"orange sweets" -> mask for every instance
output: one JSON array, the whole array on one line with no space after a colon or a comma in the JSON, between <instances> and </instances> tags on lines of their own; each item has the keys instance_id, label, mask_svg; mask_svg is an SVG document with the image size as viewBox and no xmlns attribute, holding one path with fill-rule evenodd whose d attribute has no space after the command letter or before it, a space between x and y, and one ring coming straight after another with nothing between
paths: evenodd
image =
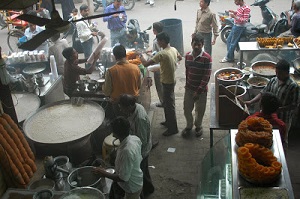
<instances>
[{"instance_id":1,"label":"orange sweets","mask_svg":"<svg viewBox=\"0 0 300 199\"><path fill-rule=\"evenodd\" d=\"M256 143L263 146L270 148L271 147L273 142L272 125L266 120L260 117L252 117L241 122L238 127L238 132L236 135L235 140L238 146L242 146L247 143Z\"/></svg>"},{"instance_id":2,"label":"orange sweets","mask_svg":"<svg viewBox=\"0 0 300 199\"><path fill-rule=\"evenodd\" d=\"M257 144L247 143L243 146L238 148L237 157L238 155L238 165L239 173L247 180L253 183L262 184L266 184L274 182L278 177L281 173L282 166L280 162L278 162L276 157L275 157L270 149L264 147Z\"/></svg>"},{"instance_id":3,"label":"orange sweets","mask_svg":"<svg viewBox=\"0 0 300 199\"><path fill-rule=\"evenodd\" d=\"M137 52L131 51L130 51L126 53L126 58L128 61L128 62L133 64L140 65L141 63L141 61L139 57L136 53Z\"/></svg>"}]
</instances>

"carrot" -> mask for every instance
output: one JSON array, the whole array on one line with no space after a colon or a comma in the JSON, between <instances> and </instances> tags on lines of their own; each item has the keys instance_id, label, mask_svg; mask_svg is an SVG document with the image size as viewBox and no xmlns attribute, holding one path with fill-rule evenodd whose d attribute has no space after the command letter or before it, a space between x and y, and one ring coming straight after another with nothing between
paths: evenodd
<instances>
[{"instance_id":1,"label":"carrot","mask_svg":"<svg viewBox=\"0 0 300 199\"><path fill-rule=\"evenodd\" d=\"M13 139L12 139L7 131L11 131L12 129L9 127L4 129L3 124L4 122L7 123L3 118L0 118L0 132L1 132L3 136L11 147L15 152L20 161L23 163L24 161L23 157L22 157L20 152L16 144Z\"/></svg>"},{"instance_id":2,"label":"carrot","mask_svg":"<svg viewBox=\"0 0 300 199\"><path fill-rule=\"evenodd\" d=\"M35 160L35 157L28 143L23 134L16 123L13 121L9 115L4 113L2 116L4 118L5 118L8 123L13 129L15 133L16 133L19 138L29 157L33 160Z\"/></svg>"},{"instance_id":3,"label":"carrot","mask_svg":"<svg viewBox=\"0 0 300 199\"><path fill-rule=\"evenodd\" d=\"M19 170L25 181L25 183L28 178L29 180L29 178L22 164L18 158L16 154L9 144L7 142L1 133L0 134L0 143L3 147L4 149L7 153L10 159L11 157L12 161Z\"/></svg>"},{"instance_id":4,"label":"carrot","mask_svg":"<svg viewBox=\"0 0 300 199\"><path fill-rule=\"evenodd\" d=\"M23 166L26 172L30 178L33 177L33 173L30 166L27 164L23 164Z\"/></svg>"}]
</instances>

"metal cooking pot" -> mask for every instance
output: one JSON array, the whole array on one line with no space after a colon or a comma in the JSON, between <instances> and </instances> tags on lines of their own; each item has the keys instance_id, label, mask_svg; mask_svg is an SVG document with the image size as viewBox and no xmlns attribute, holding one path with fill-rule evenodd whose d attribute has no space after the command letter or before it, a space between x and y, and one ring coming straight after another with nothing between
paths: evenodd
<instances>
[{"instance_id":1,"label":"metal cooking pot","mask_svg":"<svg viewBox=\"0 0 300 199\"><path fill-rule=\"evenodd\" d=\"M65 155L69 157L71 162L75 165L79 164L92 154L92 150L90 140L90 136L102 123L105 117L105 112L99 104L85 99L81 106L74 106L71 104L71 100L64 100L45 105L40 108L34 113L26 119L23 125L24 132L27 137L34 142L34 147L38 156L44 156L50 155L52 156ZM79 149L81 153L78 153Z\"/></svg>"},{"instance_id":2,"label":"metal cooking pot","mask_svg":"<svg viewBox=\"0 0 300 199\"><path fill-rule=\"evenodd\" d=\"M276 62L268 61L256 61L258 62L254 62L251 66L252 70L254 75L259 76L261 76L269 78L276 76Z\"/></svg>"},{"instance_id":3,"label":"metal cooking pot","mask_svg":"<svg viewBox=\"0 0 300 199\"><path fill-rule=\"evenodd\" d=\"M76 188L61 196L60 199L79 198L97 199L105 199L105 197L103 193L99 190L95 188L89 187L84 187L80 188Z\"/></svg>"},{"instance_id":4,"label":"metal cooking pot","mask_svg":"<svg viewBox=\"0 0 300 199\"><path fill-rule=\"evenodd\" d=\"M244 78L245 74L242 72L243 71L237 68L229 67L227 68L222 68L216 71L214 75L217 81L221 84L225 86L232 85L236 85L236 83L240 81ZM222 73L235 73L232 75L237 74L241 74L241 77L233 79L227 79L229 80L219 78L218 75Z\"/></svg>"},{"instance_id":5,"label":"metal cooking pot","mask_svg":"<svg viewBox=\"0 0 300 199\"><path fill-rule=\"evenodd\" d=\"M74 170L70 173L67 179L68 183L72 188L85 187L95 187L95 188L99 185L101 178L93 173L93 169L96 167L90 166L83 166L85 167L81 167Z\"/></svg>"}]
</instances>

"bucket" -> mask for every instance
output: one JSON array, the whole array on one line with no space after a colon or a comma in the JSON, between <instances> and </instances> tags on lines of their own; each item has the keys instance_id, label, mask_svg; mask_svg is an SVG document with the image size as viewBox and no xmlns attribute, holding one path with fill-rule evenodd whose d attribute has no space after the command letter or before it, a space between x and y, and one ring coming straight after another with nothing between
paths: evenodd
<instances>
[{"instance_id":1,"label":"bucket","mask_svg":"<svg viewBox=\"0 0 300 199\"><path fill-rule=\"evenodd\" d=\"M167 19L161 20L161 24L162 22L164 26L163 31L167 33L169 35L170 39L170 44L171 46L176 48L181 55L184 55L183 36L182 24L182 20L173 18L169 18L171 19Z\"/></svg>"}]
</instances>

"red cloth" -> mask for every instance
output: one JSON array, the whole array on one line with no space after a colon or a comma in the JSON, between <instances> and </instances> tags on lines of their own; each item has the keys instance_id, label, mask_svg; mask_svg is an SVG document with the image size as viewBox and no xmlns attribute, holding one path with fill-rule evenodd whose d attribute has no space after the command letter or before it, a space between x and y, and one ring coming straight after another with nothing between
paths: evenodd
<instances>
[{"instance_id":1,"label":"red cloth","mask_svg":"<svg viewBox=\"0 0 300 199\"><path fill-rule=\"evenodd\" d=\"M269 121L272 126L274 127L272 128L278 128L281 136L282 141L284 141L286 133L286 126L284 122L280 119L278 118L277 113L273 113L270 115L265 114L261 112L257 112L252 115L248 116L247 119L249 118L256 117L261 117Z\"/></svg>"}]
</instances>

